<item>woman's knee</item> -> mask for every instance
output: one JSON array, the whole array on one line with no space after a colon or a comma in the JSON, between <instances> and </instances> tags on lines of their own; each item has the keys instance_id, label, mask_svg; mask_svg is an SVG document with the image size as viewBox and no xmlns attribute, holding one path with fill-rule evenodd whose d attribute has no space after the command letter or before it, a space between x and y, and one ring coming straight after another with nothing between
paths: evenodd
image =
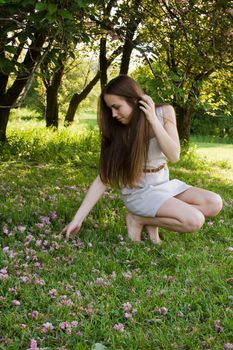
<instances>
[{"instance_id":1,"label":"woman's knee","mask_svg":"<svg viewBox=\"0 0 233 350\"><path fill-rule=\"evenodd\" d=\"M186 232L194 232L198 231L202 227L205 222L205 218L203 214L198 210L194 210L196 211L192 211L189 216L185 218L183 223Z\"/></svg>"},{"instance_id":2,"label":"woman's knee","mask_svg":"<svg viewBox=\"0 0 233 350\"><path fill-rule=\"evenodd\" d=\"M221 197L217 194L213 193L211 197L207 199L206 207L207 213L206 217L207 216L216 216L221 210L223 206L223 202Z\"/></svg>"}]
</instances>

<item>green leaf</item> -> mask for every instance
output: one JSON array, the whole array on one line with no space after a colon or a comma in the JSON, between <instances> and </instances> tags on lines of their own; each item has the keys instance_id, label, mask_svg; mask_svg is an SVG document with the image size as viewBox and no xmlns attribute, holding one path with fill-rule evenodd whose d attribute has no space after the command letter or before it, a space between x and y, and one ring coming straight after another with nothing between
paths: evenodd
<instances>
[{"instance_id":1,"label":"green leaf","mask_svg":"<svg viewBox=\"0 0 233 350\"><path fill-rule=\"evenodd\" d=\"M43 11L47 10L48 6L48 4L42 3L36 3L35 9L38 11Z\"/></svg>"},{"instance_id":2,"label":"green leaf","mask_svg":"<svg viewBox=\"0 0 233 350\"><path fill-rule=\"evenodd\" d=\"M15 54L17 52L17 48L12 46L8 46L10 45L6 46L5 47L5 51L6 51L10 53Z\"/></svg>"},{"instance_id":3,"label":"green leaf","mask_svg":"<svg viewBox=\"0 0 233 350\"><path fill-rule=\"evenodd\" d=\"M48 7L48 11L50 15L55 13L57 10L57 5L55 4L49 4Z\"/></svg>"},{"instance_id":4,"label":"green leaf","mask_svg":"<svg viewBox=\"0 0 233 350\"><path fill-rule=\"evenodd\" d=\"M72 14L68 11L63 9L59 9L58 12L59 15L65 19L75 20L74 19L74 18Z\"/></svg>"}]
</instances>

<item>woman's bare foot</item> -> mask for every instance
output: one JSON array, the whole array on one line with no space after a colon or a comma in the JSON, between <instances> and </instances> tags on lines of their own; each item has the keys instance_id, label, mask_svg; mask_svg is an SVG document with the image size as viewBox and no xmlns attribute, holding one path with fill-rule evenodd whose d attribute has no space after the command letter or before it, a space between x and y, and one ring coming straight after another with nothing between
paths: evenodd
<instances>
[{"instance_id":1,"label":"woman's bare foot","mask_svg":"<svg viewBox=\"0 0 233 350\"><path fill-rule=\"evenodd\" d=\"M135 215L128 213L126 217L126 222L128 233L128 237L133 241L137 241L137 242L141 241L141 234L143 227L143 225L138 221L136 219Z\"/></svg>"},{"instance_id":2,"label":"woman's bare foot","mask_svg":"<svg viewBox=\"0 0 233 350\"><path fill-rule=\"evenodd\" d=\"M154 244L161 244L162 242L159 236L158 227L154 226L150 226L146 225L145 227L149 235L150 241Z\"/></svg>"}]
</instances>

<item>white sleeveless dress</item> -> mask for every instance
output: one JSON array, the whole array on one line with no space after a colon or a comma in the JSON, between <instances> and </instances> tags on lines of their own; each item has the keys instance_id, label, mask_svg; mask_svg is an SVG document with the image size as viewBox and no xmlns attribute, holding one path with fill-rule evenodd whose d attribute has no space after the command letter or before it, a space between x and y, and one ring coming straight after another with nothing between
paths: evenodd
<instances>
[{"instance_id":1,"label":"white sleeveless dress","mask_svg":"<svg viewBox=\"0 0 233 350\"><path fill-rule=\"evenodd\" d=\"M152 173L143 173L136 187L133 188L125 187L121 189L121 196L128 211L139 216L151 217L155 217L158 210L167 200L187 190L191 186L177 179L169 180L169 170L166 164L160 171ZM148 168L157 168L166 162L166 157L162 152L156 137L152 137L149 141L148 158L146 166ZM156 113L160 122L164 125L162 107L156 108Z\"/></svg>"}]
</instances>

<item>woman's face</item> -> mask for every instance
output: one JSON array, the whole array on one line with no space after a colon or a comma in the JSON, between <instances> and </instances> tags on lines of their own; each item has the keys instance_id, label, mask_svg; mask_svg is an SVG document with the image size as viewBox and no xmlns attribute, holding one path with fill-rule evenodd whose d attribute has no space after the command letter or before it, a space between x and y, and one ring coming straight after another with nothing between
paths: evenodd
<instances>
[{"instance_id":1,"label":"woman's face","mask_svg":"<svg viewBox=\"0 0 233 350\"><path fill-rule=\"evenodd\" d=\"M105 94L104 96L104 100L107 106L111 109L112 113L112 117L117 119L120 123L124 124L128 124L130 121L132 117L133 108L123 97L116 95L109 94Z\"/></svg>"}]
</instances>

